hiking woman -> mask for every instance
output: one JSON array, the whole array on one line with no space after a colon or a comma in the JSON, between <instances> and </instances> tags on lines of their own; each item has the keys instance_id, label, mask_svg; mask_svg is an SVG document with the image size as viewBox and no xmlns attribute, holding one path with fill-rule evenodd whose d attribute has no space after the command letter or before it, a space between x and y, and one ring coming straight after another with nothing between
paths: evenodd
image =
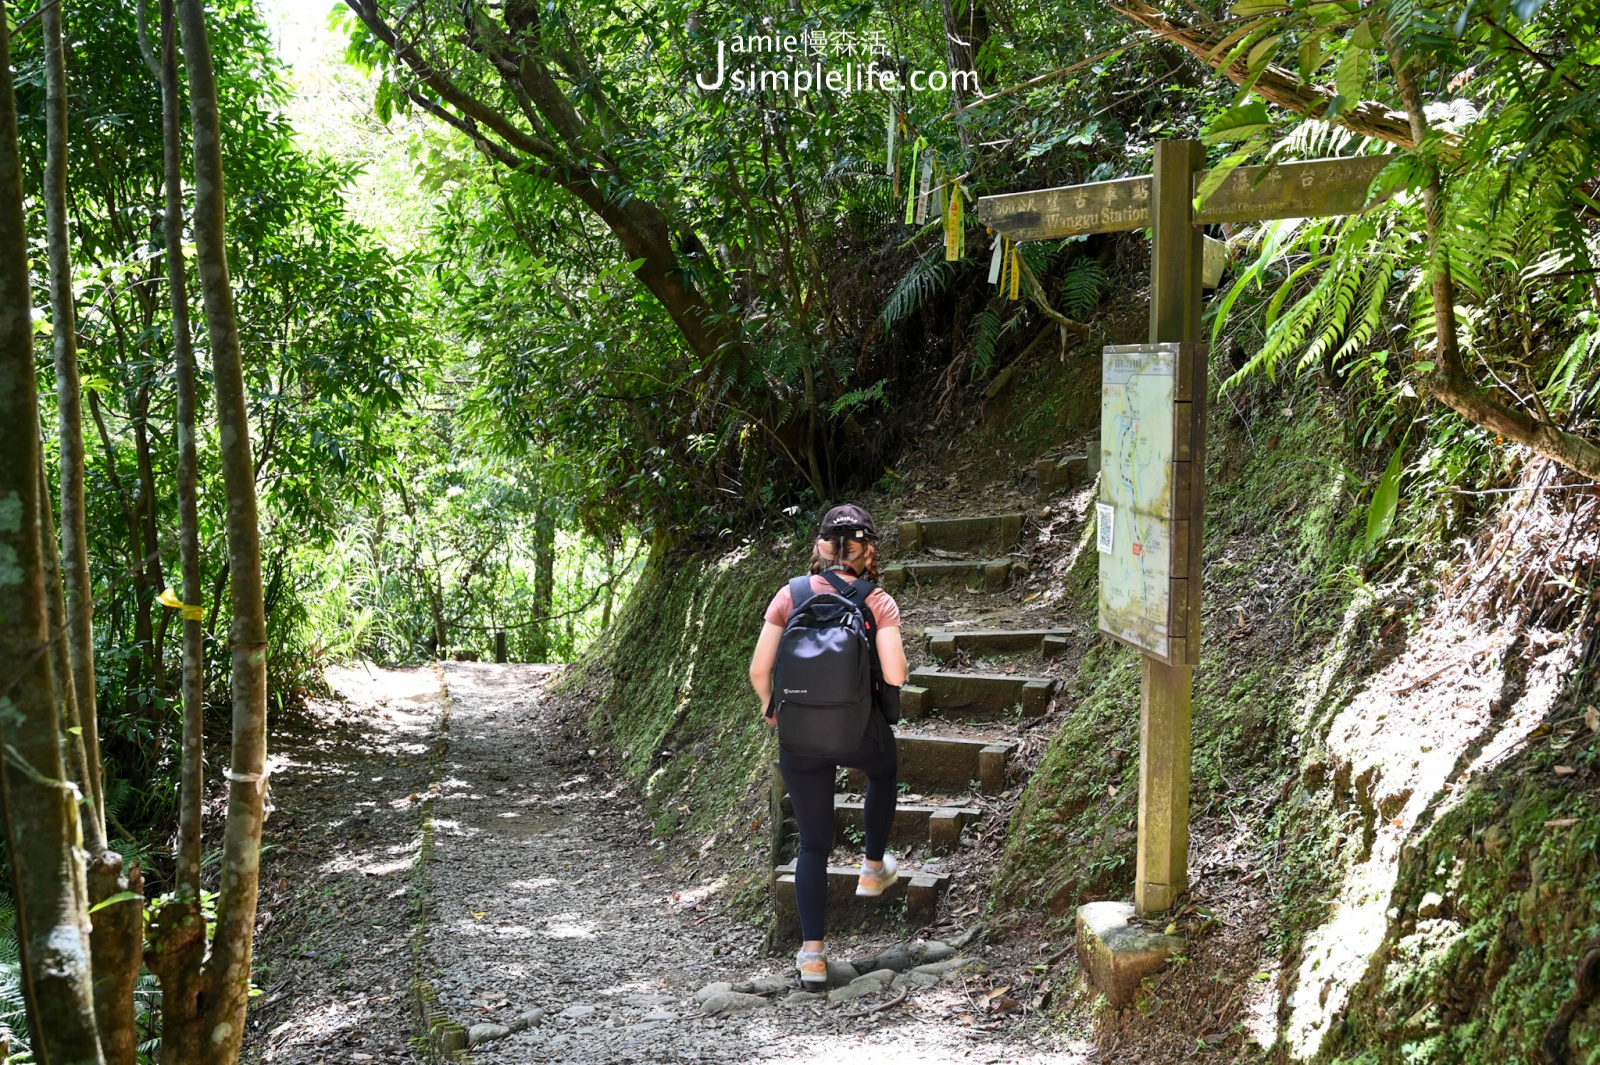
<instances>
[{"instance_id":1,"label":"hiking woman","mask_svg":"<svg viewBox=\"0 0 1600 1065\"><path fill-rule=\"evenodd\" d=\"M827 980L824 938L828 858L834 842L834 785L838 766L862 769L868 780L864 806L865 845L856 894L877 897L898 878L895 860L884 853L896 808L898 759L891 722L898 720L899 686L906 681L908 667L900 632L900 609L892 597L874 584L878 576L877 531L872 518L863 508L848 504L831 509L824 518L815 541L809 577L790 582L771 599L750 668L750 677L769 727L779 727L779 715L788 715L780 728L780 769L792 803L801 841L794 874L803 943L796 961L803 984L823 987ZM870 674L858 666L872 705L861 717L806 716L813 708L787 701L813 687L849 685L852 680L835 676L786 690L790 695L774 698L774 669L782 676L801 675L806 663L793 666L780 661L780 652L827 662L832 670L846 668L854 659L828 656L851 641L852 625L863 625L872 660ZM796 752L790 748L811 739L802 732L811 720L824 720L817 728L844 737L831 740L838 749L831 757ZM831 642L810 632L812 652L804 650L807 633L797 631L804 622L839 625ZM785 640L786 626L795 611L797 592L802 598L803 615ZM864 716L864 728L857 745L853 734ZM860 612L856 615L836 599L844 599Z\"/></svg>"}]
</instances>

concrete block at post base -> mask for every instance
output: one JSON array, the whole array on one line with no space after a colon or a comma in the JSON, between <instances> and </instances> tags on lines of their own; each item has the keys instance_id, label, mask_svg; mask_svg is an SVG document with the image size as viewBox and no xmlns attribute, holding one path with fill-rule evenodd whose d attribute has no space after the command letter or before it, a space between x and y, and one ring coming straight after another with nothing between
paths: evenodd
<instances>
[{"instance_id":1,"label":"concrete block at post base","mask_svg":"<svg viewBox=\"0 0 1600 1065\"><path fill-rule=\"evenodd\" d=\"M903 721L919 721L925 717L930 706L928 688L907 683L900 688L901 714Z\"/></svg>"},{"instance_id":2,"label":"concrete block at post base","mask_svg":"<svg viewBox=\"0 0 1600 1065\"><path fill-rule=\"evenodd\" d=\"M1183 952L1185 945L1183 938L1150 931L1133 922L1135 908L1130 902L1091 902L1078 908L1076 918L1076 944L1082 970L1092 986L1105 995L1112 1005L1121 1008L1133 1002L1144 979L1165 967L1171 958Z\"/></svg>"},{"instance_id":3,"label":"concrete block at post base","mask_svg":"<svg viewBox=\"0 0 1600 1065\"><path fill-rule=\"evenodd\" d=\"M898 523L898 547L901 552L912 553L922 550L922 527L920 522L914 521Z\"/></svg>"}]
</instances>

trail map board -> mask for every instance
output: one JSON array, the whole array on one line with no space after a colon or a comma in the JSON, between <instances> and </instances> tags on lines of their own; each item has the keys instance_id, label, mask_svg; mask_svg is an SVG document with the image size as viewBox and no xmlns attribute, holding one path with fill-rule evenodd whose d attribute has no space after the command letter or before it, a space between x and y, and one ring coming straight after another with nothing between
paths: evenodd
<instances>
[{"instance_id":1,"label":"trail map board","mask_svg":"<svg viewBox=\"0 0 1600 1065\"><path fill-rule=\"evenodd\" d=\"M1101 481L1096 511L1099 560L1099 629L1170 665L1192 664L1198 656L1198 614L1197 583L1187 579L1200 560L1191 557L1191 530L1198 501L1190 484L1197 408L1192 400L1197 361L1203 363L1205 348L1198 344L1165 343L1106 347L1103 353L1101 399Z\"/></svg>"},{"instance_id":2,"label":"trail map board","mask_svg":"<svg viewBox=\"0 0 1600 1065\"><path fill-rule=\"evenodd\" d=\"M1206 348L1199 343L1204 249L1202 225L1357 213L1369 206L1373 181L1393 157L1367 156L1236 168L1196 211L1192 200L1205 179L1203 146L1193 141L1157 142L1151 174L1103 182L979 198L979 218L1015 242L1149 228L1152 236L1149 345L1107 348L1104 357L1101 496L1098 505L1111 508L1100 539L1100 627L1144 652L1140 716L1140 780L1135 905L1141 915L1168 911L1187 889L1191 677L1200 642L1200 532L1203 526Z\"/></svg>"}]
</instances>

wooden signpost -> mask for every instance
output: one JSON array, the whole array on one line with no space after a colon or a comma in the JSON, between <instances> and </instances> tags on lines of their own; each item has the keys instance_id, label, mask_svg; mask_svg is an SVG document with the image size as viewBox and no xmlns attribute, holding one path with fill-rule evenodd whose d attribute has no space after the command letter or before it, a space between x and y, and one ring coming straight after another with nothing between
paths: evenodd
<instances>
[{"instance_id":1,"label":"wooden signpost","mask_svg":"<svg viewBox=\"0 0 1600 1065\"><path fill-rule=\"evenodd\" d=\"M1201 341L1203 225L1358 213L1368 206L1368 186L1393 157L1367 156L1234 169L1197 212L1192 203L1204 176L1204 150L1197 141L1158 142L1151 175L979 199L979 217L985 224L1015 241L1058 239L1075 235L1151 228L1152 244L1149 345L1106 349L1108 363L1129 374L1170 372L1171 453L1139 455L1139 433L1108 440L1103 424L1101 513L1129 508L1131 496L1106 486L1117 464L1163 465L1170 480L1164 515L1156 507L1144 517L1160 520L1166 569L1156 595L1164 600L1155 623L1143 629L1111 616L1103 593L1101 629L1144 652L1140 728L1140 779L1135 907L1141 916L1169 911L1187 887L1192 676L1199 651L1207 351ZM1118 543L1101 535L1102 583Z\"/></svg>"}]
</instances>

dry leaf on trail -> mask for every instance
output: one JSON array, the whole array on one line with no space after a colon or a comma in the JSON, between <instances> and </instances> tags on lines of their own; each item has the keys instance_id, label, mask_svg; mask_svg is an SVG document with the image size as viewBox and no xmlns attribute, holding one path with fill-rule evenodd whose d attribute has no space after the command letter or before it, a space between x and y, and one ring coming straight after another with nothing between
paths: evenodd
<instances>
[{"instance_id":1,"label":"dry leaf on trail","mask_svg":"<svg viewBox=\"0 0 1600 1065\"><path fill-rule=\"evenodd\" d=\"M1586 709L1584 716L1585 725L1593 732L1600 732L1600 708L1591 706Z\"/></svg>"},{"instance_id":2,"label":"dry leaf on trail","mask_svg":"<svg viewBox=\"0 0 1600 1065\"><path fill-rule=\"evenodd\" d=\"M1553 770L1557 776L1569 776L1576 773L1576 769L1572 766L1560 765L1556 765Z\"/></svg>"},{"instance_id":3,"label":"dry leaf on trail","mask_svg":"<svg viewBox=\"0 0 1600 1065\"><path fill-rule=\"evenodd\" d=\"M1570 827L1579 824L1581 819L1577 818L1562 818L1544 821L1543 827L1550 828L1561 828Z\"/></svg>"},{"instance_id":4,"label":"dry leaf on trail","mask_svg":"<svg viewBox=\"0 0 1600 1065\"><path fill-rule=\"evenodd\" d=\"M1000 988L992 990L981 996L981 1001L986 1005L990 1004L994 1000L1003 996L1012 988L1009 984Z\"/></svg>"}]
</instances>

